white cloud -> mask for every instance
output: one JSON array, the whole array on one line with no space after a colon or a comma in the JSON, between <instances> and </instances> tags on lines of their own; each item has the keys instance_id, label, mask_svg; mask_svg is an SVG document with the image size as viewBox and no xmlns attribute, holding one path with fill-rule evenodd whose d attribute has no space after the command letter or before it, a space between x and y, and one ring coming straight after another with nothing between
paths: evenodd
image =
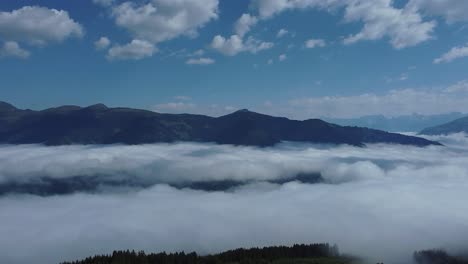
<instances>
[{"instance_id":1,"label":"white cloud","mask_svg":"<svg viewBox=\"0 0 468 264\"><path fill-rule=\"evenodd\" d=\"M364 22L364 28L358 33L347 37L344 41L345 44L351 44L363 40L377 40L385 37L389 38L394 48L399 49L417 45L432 38L432 33L436 25L436 21L424 22L420 14L409 9L398 9L392 6L393 0L375 0L373 1L353 1L345 8L345 20L349 22L361 21Z\"/></svg>"},{"instance_id":2,"label":"white cloud","mask_svg":"<svg viewBox=\"0 0 468 264\"><path fill-rule=\"evenodd\" d=\"M406 7L400 9L393 6L394 2L390 0L290 0L255 0L254 4L257 8L261 18L266 19L287 10L313 8L322 10L331 11L342 8L345 8L345 21L349 23L354 22L363 22L365 27L358 33L350 36L345 39L344 43L349 44L364 40L376 40L384 38L389 38L392 45L398 49L413 46L431 39L431 35L436 25L434 21L425 22L420 14L414 8Z\"/></svg>"},{"instance_id":3,"label":"white cloud","mask_svg":"<svg viewBox=\"0 0 468 264\"><path fill-rule=\"evenodd\" d=\"M436 58L433 62L436 64L453 62L451 61L461 58L468 57L468 43L467 45L453 48L449 51L441 56L442 57Z\"/></svg>"},{"instance_id":4,"label":"white cloud","mask_svg":"<svg viewBox=\"0 0 468 264\"><path fill-rule=\"evenodd\" d=\"M189 36L196 36L197 30L212 20L218 18L218 0L153 0L145 4L138 4L131 2L125 2L112 8L112 14L117 25L128 30L134 38L148 41L156 44L165 41L184 35Z\"/></svg>"},{"instance_id":5,"label":"white cloud","mask_svg":"<svg viewBox=\"0 0 468 264\"><path fill-rule=\"evenodd\" d=\"M308 48L325 47L326 45L326 44L325 40L321 39L310 39L305 42L305 47Z\"/></svg>"},{"instance_id":6,"label":"white cloud","mask_svg":"<svg viewBox=\"0 0 468 264\"><path fill-rule=\"evenodd\" d=\"M107 56L108 60L138 60L150 57L156 52L157 52L157 48L151 43L147 41L134 39L129 43L125 45L116 45L109 49Z\"/></svg>"},{"instance_id":7,"label":"white cloud","mask_svg":"<svg viewBox=\"0 0 468 264\"><path fill-rule=\"evenodd\" d=\"M159 104L155 105L152 110L157 111L155 112L172 113L191 113L196 108L196 104L189 102L182 102L178 101L180 102L171 102Z\"/></svg>"},{"instance_id":8,"label":"white cloud","mask_svg":"<svg viewBox=\"0 0 468 264\"><path fill-rule=\"evenodd\" d=\"M385 77L386 82L388 83L392 83L398 81L405 81L409 79L409 74L407 73L402 73L398 76L394 77Z\"/></svg>"},{"instance_id":9,"label":"white cloud","mask_svg":"<svg viewBox=\"0 0 468 264\"><path fill-rule=\"evenodd\" d=\"M461 81L453 85L451 85L444 89L442 91L446 93L460 93L461 95L464 93L468 93L468 80L463 80L465 81Z\"/></svg>"},{"instance_id":10,"label":"white cloud","mask_svg":"<svg viewBox=\"0 0 468 264\"><path fill-rule=\"evenodd\" d=\"M402 73L399 78L400 81L405 81L409 79L409 75L406 73Z\"/></svg>"},{"instance_id":11,"label":"white cloud","mask_svg":"<svg viewBox=\"0 0 468 264\"><path fill-rule=\"evenodd\" d=\"M0 36L7 41L26 42L30 44L39 45L45 45L51 42L61 42L70 37L80 37L84 35L84 31L81 25L70 18L68 12L63 10L49 9L44 7L32 6L26 6L19 9L8 12L0 12Z\"/></svg>"},{"instance_id":12,"label":"white cloud","mask_svg":"<svg viewBox=\"0 0 468 264\"><path fill-rule=\"evenodd\" d=\"M14 57L24 59L28 58L30 56L30 52L21 48L17 42L11 41L6 41L0 49L0 58L5 57Z\"/></svg>"},{"instance_id":13,"label":"white cloud","mask_svg":"<svg viewBox=\"0 0 468 264\"><path fill-rule=\"evenodd\" d=\"M280 29L277 34L277 38L281 38L288 34L289 33L288 30L284 29Z\"/></svg>"},{"instance_id":14,"label":"white cloud","mask_svg":"<svg viewBox=\"0 0 468 264\"><path fill-rule=\"evenodd\" d=\"M238 20L235 24L235 32L238 36L242 37L251 30L252 27L257 24L258 20L258 18L249 14L243 14Z\"/></svg>"},{"instance_id":15,"label":"white cloud","mask_svg":"<svg viewBox=\"0 0 468 264\"><path fill-rule=\"evenodd\" d=\"M107 7L107 6L111 6L115 1L116 0L92 0L94 4L95 4Z\"/></svg>"},{"instance_id":16,"label":"white cloud","mask_svg":"<svg viewBox=\"0 0 468 264\"><path fill-rule=\"evenodd\" d=\"M287 59L287 55L285 54L281 54L280 56L279 54L278 60L281 62L286 60Z\"/></svg>"},{"instance_id":17,"label":"white cloud","mask_svg":"<svg viewBox=\"0 0 468 264\"><path fill-rule=\"evenodd\" d=\"M180 101L191 101L192 99L190 96L180 95L176 96L173 98Z\"/></svg>"},{"instance_id":18,"label":"white cloud","mask_svg":"<svg viewBox=\"0 0 468 264\"><path fill-rule=\"evenodd\" d=\"M188 55L190 57L196 57L203 56L205 54L205 50L201 49L199 49Z\"/></svg>"},{"instance_id":19,"label":"white cloud","mask_svg":"<svg viewBox=\"0 0 468 264\"><path fill-rule=\"evenodd\" d=\"M102 37L94 43L96 49L99 50L107 49L110 46L111 42L107 37Z\"/></svg>"},{"instance_id":20,"label":"white cloud","mask_svg":"<svg viewBox=\"0 0 468 264\"><path fill-rule=\"evenodd\" d=\"M213 40L210 46L214 49L224 54L229 56L233 56L243 51L244 51L244 46L243 41L241 37L237 35L233 35L228 39L225 38L220 35L218 35L213 38Z\"/></svg>"},{"instance_id":21,"label":"white cloud","mask_svg":"<svg viewBox=\"0 0 468 264\"><path fill-rule=\"evenodd\" d=\"M454 0L410 0L408 4L409 7L422 12L428 15L441 16L445 18L448 23L452 23L460 21L468 21L468 16L466 15L468 11L468 1Z\"/></svg>"},{"instance_id":22,"label":"white cloud","mask_svg":"<svg viewBox=\"0 0 468 264\"><path fill-rule=\"evenodd\" d=\"M341 5L343 2L343 0L254 0L253 5L257 8L260 15L264 19L280 13L284 11L294 9L317 8L328 8Z\"/></svg>"},{"instance_id":23,"label":"white cloud","mask_svg":"<svg viewBox=\"0 0 468 264\"><path fill-rule=\"evenodd\" d=\"M425 148L390 145L371 145L365 148L339 146L334 148L303 144L283 144L273 148L236 147L205 144L166 144L131 146L73 146L51 147L32 145L0 147L0 176L32 183L41 175L61 178L82 175L102 174L121 179L145 179L156 182L167 182L232 179L237 180L252 180L283 179L299 173L322 172L326 182L321 184L305 184L294 182L281 185L262 183L255 183L224 192L206 192L187 189L179 190L160 184L143 189L101 189L91 194L84 193L56 196L13 195L0 197L0 235L0 247L5 253L0 255L0 262L12 264L29 263L45 264L77 259L96 254L108 254L117 249L145 250L150 252L165 251L198 251L201 255L235 248L285 244L326 242L338 244L342 252L369 257L369 262L410 263L413 251L428 248L459 249L466 246L468 234L468 213L466 207L468 180L468 143L465 136L449 138L457 148L437 146ZM48 238L38 240L38 236Z\"/></svg>"},{"instance_id":24,"label":"white cloud","mask_svg":"<svg viewBox=\"0 0 468 264\"><path fill-rule=\"evenodd\" d=\"M416 113L425 115L429 115L453 112L468 112L468 106L465 101L468 96L468 91L466 82L461 82L443 89L408 89L392 90L383 94L376 94L370 93L348 96L333 96L302 98L290 101L288 106L281 110L279 108L275 111L280 111L284 114L297 118L329 117L346 118L383 114L387 116L391 116L410 115ZM408 76L402 75L399 79L404 80Z\"/></svg>"},{"instance_id":25,"label":"white cloud","mask_svg":"<svg viewBox=\"0 0 468 264\"><path fill-rule=\"evenodd\" d=\"M213 39L211 46L214 49L225 55L230 56L234 56L242 52L249 52L254 54L259 52L265 50L272 48L274 44L270 42L264 42L256 39L250 36L245 42L239 35L233 35L227 39L220 35L216 35Z\"/></svg>"},{"instance_id":26,"label":"white cloud","mask_svg":"<svg viewBox=\"0 0 468 264\"><path fill-rule=\"evenodd\" d=\"M186 64L191 65L207 65L214 64L215 62L215 60L211 58L206 58L203 57L199 58L192 58L187 60L186 63Z\"/></svg>"}]
</instances>

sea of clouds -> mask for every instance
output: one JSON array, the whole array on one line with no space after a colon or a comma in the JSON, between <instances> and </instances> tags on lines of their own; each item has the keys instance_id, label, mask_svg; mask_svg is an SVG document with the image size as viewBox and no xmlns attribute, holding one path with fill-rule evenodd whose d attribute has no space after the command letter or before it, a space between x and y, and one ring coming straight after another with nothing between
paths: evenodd
<instances>
[{"instance_id":1,"label":"sea of clouds","mask_svg":"<svg viewBox=\"0 0 468 264\"><path fill-rule=\"evenodd\" d=\"M468 138L462 134L447 136L429 138L442 142L445 146L416 147L379 144L361 148L349 146L334 146L288 143L269 148L238 147L221 145L184 143L131 146L71 146L49 147L40 145L0 146L0 185L32 183L44 178L65 179L78 176L96 177L121 184L137 181L146 184L128 188L102 187L99 191L39 196L22 192L0 195L0 263L24 263L47 264L125 249L145 250L149 252L170 251L196 251L203 254L241 247L323 242L337 243L342 252L365 256L373 262L408 263L414 250L442 247L455 251L468 249ZM246 183L225 191L204 191L187 188L179 189L170 186L179 183L232 180ZM306 184L295 181L276 185L272 181L291 178L300 173L321 173L324 182L316 184Z\"/></svg>"}]
</instances>

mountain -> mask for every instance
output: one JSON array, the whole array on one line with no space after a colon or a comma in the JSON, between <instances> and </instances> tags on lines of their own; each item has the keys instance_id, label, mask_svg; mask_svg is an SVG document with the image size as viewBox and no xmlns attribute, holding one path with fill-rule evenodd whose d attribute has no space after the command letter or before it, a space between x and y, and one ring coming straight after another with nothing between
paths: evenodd
<instances>
[{"instance_id":1,"label":"mountain","mask_svg":"<svg viewBox=\"0 0 468 264\"><path fill-rule=\"evenodd\" d=\"M458 118L466 116L465 114L454 112L450 113L437 115L421 115L417 114L393 117L386 117L382 115L374 115L348 119L326 118L323 119L329 122L345 126L354 126L365 127L394 132L415 132L420 131L426 128L449 122Z\"/></svg>"},{"instance_id":2,"label":"mountain","mask_svg":"<svg viewBox=\"0 0 468 264\"><path fill-rule=\"evenodd\" d=\"M228 115L216 118L201 115L181 114L163 114L150 111L126 108L109 108L101 104L86 107L72 106L64 106L38 111L18 109L8 103L0 103L0 143L13 144L43 143L47 145L88 144L143 144L148 143L185 141L254 146L271 146L282 141L336 144L347 144L361 146L367 143L390 143L421 146L440 144L424 139L365 128L339 126L317 119L311 119L303 121L291 120L286 118L269 116L245 110L241 110Z\"/></svg>"},{"instance_id":3,"label":"mountain","mask_svg":"<svg viewBox=\"0 0 468 264\"><path fill-rule=\"evenodd\" d=\"M425 135L444 135L463 132L468 133L468 117L464 117L455 120L451 122L436 126L424 129L418 134Z\"/></svg>"}]
</instances>

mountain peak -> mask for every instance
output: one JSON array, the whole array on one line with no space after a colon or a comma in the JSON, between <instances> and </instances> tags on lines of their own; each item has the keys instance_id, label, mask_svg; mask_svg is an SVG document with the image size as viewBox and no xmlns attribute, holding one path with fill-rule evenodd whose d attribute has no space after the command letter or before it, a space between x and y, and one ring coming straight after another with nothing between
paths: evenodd
<instances>
[{"instance_id":1,"label":"mountain peak","mask_svg":"<svg viewBox=\"0 0 468 264\"><path fill-rule=\"evenodd\" d=\"M0 112L12 112L18 110L17 108L10 104L2 101L0 101Z\"/></svg>"},{"instance_id":2,"label":"mountain peak","mask_svg":"<svg viewBox=\"0 0 468 264\"><path fill-rule=\"evenodd\" d=\"M97 104L96 104L86 107L86 109L96 111L102 111L110 109L105 105L101 103Z\"/></svg>"}]
</instances>

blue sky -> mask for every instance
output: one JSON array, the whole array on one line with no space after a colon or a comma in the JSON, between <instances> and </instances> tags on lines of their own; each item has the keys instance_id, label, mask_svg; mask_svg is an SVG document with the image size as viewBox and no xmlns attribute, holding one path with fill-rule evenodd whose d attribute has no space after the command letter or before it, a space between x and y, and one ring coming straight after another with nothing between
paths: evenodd
<instances>
[{"instance_id":1,"label":"blue sky","mask_svg":"<svg viewBox=\"0 0 468 264\"><path fill-rule=\"evenodd\" d=\"M173 113L187 112L220 115L242 108L300 119L315 117L352 117L373 114L393 116L416 113L433 114L457 111L468 113L468 1L452 0L247 0L145 0L134 1L106 0L63 1L59 0L20 0L0 2L0 100L8 101L22 108L40 109L65 104L89 105L100 102L112 106L126 106Z\"/></svg>"}]
</instances>

